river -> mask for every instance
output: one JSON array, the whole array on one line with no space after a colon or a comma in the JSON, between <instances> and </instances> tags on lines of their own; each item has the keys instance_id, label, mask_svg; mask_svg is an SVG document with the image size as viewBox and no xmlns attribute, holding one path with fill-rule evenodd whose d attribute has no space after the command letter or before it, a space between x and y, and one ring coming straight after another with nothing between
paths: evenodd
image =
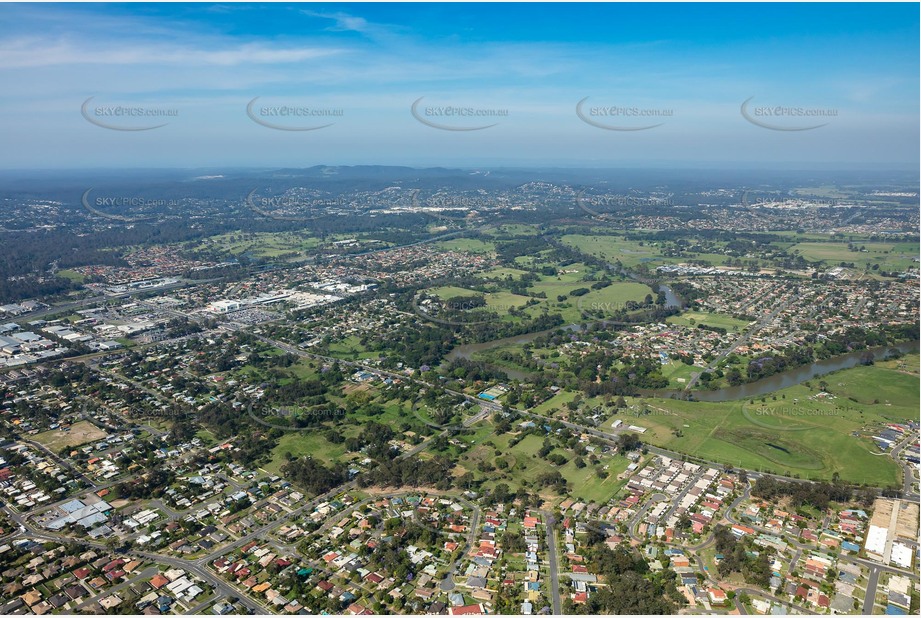
<instances>
[{"instance_id":1,"label":"river","mask_svg":"<svg viewBox=\"0 0 921 618\"><path fill-rule=\"evenodd\" d=\"M494 340L486 342L460 345L452 349L445 357L444 363L460 358L471 360L475 353L503 346L528 343L541 336L554 332L559 329L566 331L575 332L581 329L582 325L578 324L571 324L561 327ZM681 307L681 301L673 291L667 286L660 284L659 287L665 295L665 307ZM530 377L530 373L504 367L493 367L506 373L510 379L516 379L520 381L526 381ZM636 281L649 285L649 283L630 274L625 273ZM599 324L605 321L598 321Z\"/></svg>"},{"instance_id":2,"label":"river","mask_svg":"<svg viewBox=\"0 0 921 618\"><path fill-rule=\"evenodd\" d=\"M689 393L694 400L706 402L721 402L759 397L819 377L841 370L856 367L867 350L860 350L822 360L786 371L754 382L712 391L694 390ZM917 353L919 349L919 341L910 341L888 346L882 346L869 349L879 361L887 357L889 349L894 348L903 353ZM689 392L682 390L644 391L640 392L641 396L667 398L688 398Z\"/></svg>"},{"instance_id":3,"label":"river","mask_svg":"<svg viewBox=\"0 0 921 618\"><path fill-rule=\"evenodd\" d=\"M814 363L795 368L754 382L712 391L694 390L690 393L694 400L706 402L721 402L759 397L833 372L858 366L861 357L867 350L861 350L818 361ZM527 343L542 335L550 334L558 328L480 343L467 344L455 347L446 357L445 363L457 358L471 359L475 353L501 346ZM919 349L919 341L911 341L888 346L883 346L869 349L878 361L886 358L889 348L894 348L903 353L917 353ZM666 398L687 398L689 393L683 390L640 391L640 396ZM508 374L509 379L518 380L523 382L529 379L531 373L503 367L494 367ZM582 327L572 324L561 328L567 331L576 332Z\"/></svg>"}]
</instances>

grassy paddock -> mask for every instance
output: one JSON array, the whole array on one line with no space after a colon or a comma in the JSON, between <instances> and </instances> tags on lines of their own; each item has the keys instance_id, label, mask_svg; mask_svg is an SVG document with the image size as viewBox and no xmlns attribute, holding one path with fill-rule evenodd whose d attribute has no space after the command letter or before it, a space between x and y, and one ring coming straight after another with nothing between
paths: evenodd
<instances>
[{"instance_id":1,"label":"grassy paddock","mask_svg":"<svg viewBox=\"0 0 921 618\"><path fill-rule=\"evenodd\" d=\"M633 407L629 414L622 412L606 421L605 428L616 418L647 428L643 438L652 444L707 459L747 468L820 479L831 479L836 472L844 481L882 486L899 483L899 466L885 453L878 450L872 439L884 423L917 419L919 404L916 369L919 355L909 355L900 360L849 369L785 389L761 399L717 403L691 402L668 399L627 399ZM824 382L830 397L820 397L820 382Z\"/></svg>"}]
</instances>

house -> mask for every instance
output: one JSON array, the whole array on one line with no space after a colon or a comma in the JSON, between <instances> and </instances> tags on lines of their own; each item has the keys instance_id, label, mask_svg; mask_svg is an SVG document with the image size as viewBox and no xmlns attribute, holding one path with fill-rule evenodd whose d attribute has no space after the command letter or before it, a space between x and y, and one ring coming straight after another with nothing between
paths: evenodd
<instances>
[{"instance_id":1,"label":"house","mask_svg":"<svg viewBox=\"0 0 921 618\"><path fill-rule=\"evenodd\" d=\"M42 596L41 592L33 589L22 595L20 597L25 604L30 606L30 607L38 603L42 600Z\"/></svg>"},{"instance_id":2,"label":"house","mask_svg":"<svg viewBox=\"0 0 921 618\"><path fill-rule=\"evenodd\" d=\"M726 593L720 589L710 587L707 591L707 595L712 605L721 605L725 604L728 600Z\"/></svg>"},{"instance_id":3,"label":"house","mask_svg":"<svg viewBox=\"0 0 921 618\"><path fill-rule=\"evenodd\" d=\"M449 615L455 616L460 615L482 615L487 613L482 604L476 604L474 605L467 605L448 608Z\"/></svg>"},{"instance_id":4,"label":"house","mask_svg":"<svg viewBox=\"0 0 921 618\"><path fill-rule=\"evenodd\" d=\"M158 590L171 582L167 579L164 575L158 573L149 581L150 585L154 590Z\"/></svg>"}]
</instances>

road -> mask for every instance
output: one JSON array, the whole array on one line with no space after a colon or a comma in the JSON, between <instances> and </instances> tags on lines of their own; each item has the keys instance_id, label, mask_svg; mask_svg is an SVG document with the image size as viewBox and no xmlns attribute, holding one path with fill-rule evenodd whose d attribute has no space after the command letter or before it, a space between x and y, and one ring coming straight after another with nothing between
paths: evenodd
<instances>
[{"instance_id":1,"label":"road","mask_svg":"<svg viewBox=\"0 0 921 618\"><path fill-rule=\"evenodd\" d=\"M772 308L770 313L758 319L755 325L749 327L734 341L726 348L719 353L702 371L694 373L684 389L687 392L691 391L699 379L702 373L714 370L719 363L740 346L747 342L752 336L763 328L783 310L790 305L792 299L780 302Z\"/></svg>"},{"instance_id":2,"label":"road","mask_svg":"<svg viewBox=\"0 0 921 618\"><path fill-rule=\"evenodd\" d=\"M672 498L672 506L663 514L662 521L666 522L671 518L681 501L694 486L703 475L705 470L700 470L690 479L686 483L683 490L677 495Z\"/></svg>"},{"instance_id":3,"label":"road","mask_svg":"<svg viewBox=\"0 0 921 618\"><path fill-rule=\"evenodd\" d=\"M134 574L128 579L110 588L106 589L100 594L94 595L88 599L83 601L71 609L71 613L81 613L85 608L98 603L97 598L116 593L121 590L140 580L152 577L158 573L159 569L155 566L151 566L138 573Z\"/></svg>"},{"instance_id":4,"label":"road","mask_svg":"<svg viewBox=\"0 0 921 618\"><path fill-rule=\"evenodd\" d=\"M129 550L121 553L157 563L185 570L201 580L206 582L222 595L227 596L235 596L240 598L240 602L252 612L259 614L271 613L264 605L242 595L226 582L194 563L184 559L169 557L154 553ZM18 536L26 536L30 538L72 543L88 547L105 552L110 551L105 544L74 537L52 533L32 528L28 525L24 525L25 531L20 532Z\"/></svg>"},{"instance_id":5,"label":"road","mask_svg":"<svg viewBox=\"0 0 921 618\"><path fill-rule=\"evenodd\" d=\"M890 456L901 466L903 474L903 497L908 500L914 502L918 502L921 497L918 493L913 491L915 465L909 462L901 460L899 456L902 450L919 439L918 432L914 432L894 447L890 452Z\"/></svg>"},{"instance_id":6,"label":"road","mask_svg":"<svg viewBox=\"0 0 921 618\"><path fill-rule=\"evenodd\" d=\"M453 579L464 557L472 548L476 538L478 530L480 514L480 508L467 500L454 497L473 510L471 521L470 529L466 538L464 547L458 558L452 564L444 579L439 586L442 591L449 592L454 589L454 583Z\"/></svg>"},{"instance_id":7,"label":"road","mask_svg":"<svg viewBox=\"0 0 921 618\"><path fill-rule=\"evenodd\" d=\"M551 513L544 511L540 511L545 524L546 537L548 552L548 562L550 573L550 581L552 605L552 613L559 616L562 613L559 578L559 566L557 554L557 545L554 525L556 523L553 518Z\"/></svg>"},{"instance_id":8,"label":"road","mask_svg":"<svg viewBox=\"0 0 921 618\"><path fill-rule=\"evenodd\" d=\"M657 503L669 500L667 495L660 493L653 493L643 506L638 510L628 522L627 527L630 537L635 540L641 542L646 540L636 533L636 529L641 521L644 514Z\"/></svg>"},{"instance_id":9,"label":"road","mask_svg":"<svg viewBox=\"0 0 921 618\"><path fill-rule=\"evenodd\" d=\"M881 571L881 569L871 568L866 589L866 596L865 598L862 612L866 615L872 615L875 603L876 591Z\"/></svg>"}]
</instances>

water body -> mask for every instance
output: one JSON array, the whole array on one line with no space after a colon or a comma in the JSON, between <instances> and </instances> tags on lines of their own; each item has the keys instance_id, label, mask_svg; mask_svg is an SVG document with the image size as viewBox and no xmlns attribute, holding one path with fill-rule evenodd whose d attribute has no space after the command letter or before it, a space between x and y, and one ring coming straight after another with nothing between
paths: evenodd
<instances>
[{"instance_id":1,"label":"water body","mask_svg":"<svg viewBox=\"0 0 921 618\"><path fill-rule=\"evenodd\" d=\"M694 400L706 402L720 402L756 398L819 377L841 370L855 367L861 364L861 358L867 350L861 350L823 360L783 372L755 382L713 391L691 391L690 395ZM919 341L911 341L888 346L883 346L869 349L878 361L888 357L889 349L894 348L903 353L917 353L919 349ZM683 390L664 390L660 391L641 391L641 396L667 398L673 397L684 399L690 394Z\"/></svg>"},{"instance_id":2,"label":"water body","mask_svg":"<svg viewBox=\"0 0 921 618\"><path fill-rule=\"evenodd\" d=\"M756 398L833 372L858 366L865 349L823 360L771 376L755 382L713 391L694 390L689 393L684 390L640 390L639 395L649 397L688 399L689 394L694 400L705 402L720 402ZM445 357L445 363L460 358L471 360L475 353L502 346L528 343L539 337L553 332L561 328L566 331L575 332L581 329L581 325L571 324L562 327L485 342L456 346ZM878 361L888 357L888 351L894 347L902 353L918 353L919 341L913 341L869 349ZM664 293L667 307L683 307L683 302L671 288L659 283L659 289ZM505 372L511 380L527 381L533 373L491 365L495 369ZM626 276L635 281L649 285L654 282L623 270ZM615 265L609 262L608 267L616 271Z\"/></svg>"},{"instance_id":3,"label":"water body","mask_svg":"<svg viewBox=\"0 0 921 618\"><path fill-rule=\"evenodd\" d=\"M531 342L537 338L554 332L559 329L570 332L577 332L583 327L579 324L570 324L561 327L484 342L460 345L452 349L446 356L444 362L449 362L459 358L471 360L475 353L507 345L519 345ZM660 284L659 288L664 293L666 301L665 305L669 308L681 306L681 302L677 295L667 286ZM505 372L510 379L516 379L520 381L526 381L533 374L509 368L490 365L496 369ZM643 280L627 273L630 277L638 282L649 285L648 281Z\"/></svg>"},{"instance_id":4,"label":"water body","mask_svg":"<svg viewBox=\"0 0 921 618\"><path fill-rule=\"evenodd\" d=\"M860 365L862 356L867 350L861 350L823 360L771 376L755 382L713 391L694 390L689 393L683 390L640 390L639 395L649 397L687 399L689 394L695 400L705 402L720 402L756 398L819 377L844 369L852 368ZM445 362L460 358L470 360L478 352L501 346L528 343L539 337L554 332L556 328L543 331L525 334L481 343L468 344L455 347L446 357ZM917 353L919 349L919 342L915 341L869 349L879 361L888 357L888 351L893 348L903 353ZM511 380L527 381L530 377L531 373L494 365L495 369L505 372ZM581 329L580 325L571 324L561 328L566 331L575 332Z\"/></svg>"}]
</instances>

